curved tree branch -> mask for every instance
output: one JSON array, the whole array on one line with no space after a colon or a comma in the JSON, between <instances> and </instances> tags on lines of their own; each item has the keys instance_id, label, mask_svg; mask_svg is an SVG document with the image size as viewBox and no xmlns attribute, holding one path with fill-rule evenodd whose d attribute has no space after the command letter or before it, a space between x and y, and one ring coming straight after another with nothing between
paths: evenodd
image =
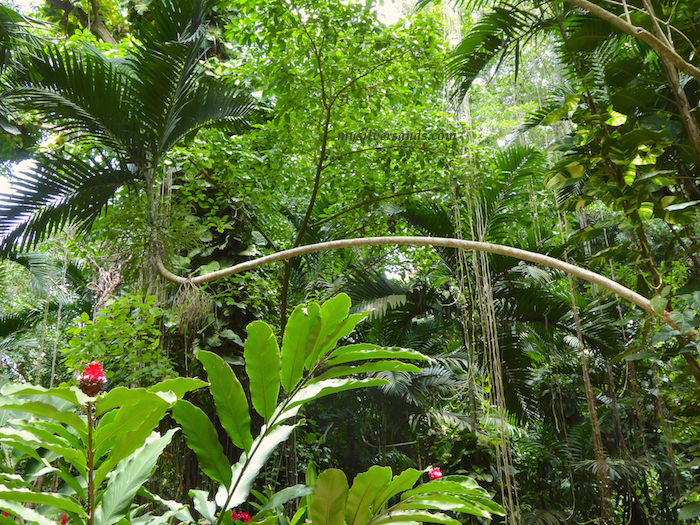
<instances>
[{"instance_id":1,"label":"curved tree branch","mask_svg":"<svg viewBox=\"0 0 700 525\"><path fill-rule=\"evenodd\" d=\"M685 60L671 47L648 31L640 27L631 24L616 15L597 5L587 0L566 0L568 3L581 8L619 28L624 32L647 43L649 46L661 56L669 61L680 70L696 79L700 80L700 69L699 69Z\"/></svg>"},{"instance_id":2,"label":"curved tree branch","mask_svg":"<svg viewBox=\"0 0 700 525\"><path fill-rule=\"evenodd\" d=\"M662 320L668 325L679 331L678 326L667 313L659 314L652 307L648 299L620 284L599 274L546 255L506 246L488 243L448 238L434 237L386 236L352 239L345 239L297 247L245 262L198 277L188 278L180 277L167 270L159 256L155 261L159 271L164 278L176 284L202 284L275 262L286 260L306 254L352 247L390 245L402 246L406 245L440 247L479 251L512 257L554 268L602 287L614 293L620 297L636 305L653 316ZM693 330L685 335L694 341L697 337L697 332Z\"/></svg>"}]
</instances>

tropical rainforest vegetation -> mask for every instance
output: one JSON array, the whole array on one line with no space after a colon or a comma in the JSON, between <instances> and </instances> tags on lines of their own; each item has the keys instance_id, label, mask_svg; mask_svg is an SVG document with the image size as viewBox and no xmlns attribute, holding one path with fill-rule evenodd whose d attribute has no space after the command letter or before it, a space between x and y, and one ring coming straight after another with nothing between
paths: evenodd
<instances>
[{"instance_id":1,"label":"tropical rainforest vegetation","mask_svg":"<svg viewBox=\"0 0 700 525\"><path fill-rule=\"evenodd\" d=\"M0 523L111 525L172 523L361 525L393 523L674 524L700 518L700 223L700 125L700 3L694 0L463 0L396 5L402 18L388 22L388 6L350 0L45 0L29 7L8 1L0 11Z\"/></svg>"}]
</instances>

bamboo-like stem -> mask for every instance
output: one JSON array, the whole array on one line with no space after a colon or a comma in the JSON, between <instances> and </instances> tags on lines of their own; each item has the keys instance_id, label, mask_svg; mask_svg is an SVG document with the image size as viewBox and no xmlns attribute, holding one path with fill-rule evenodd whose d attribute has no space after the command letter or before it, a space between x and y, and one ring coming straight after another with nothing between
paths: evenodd
<instances>
[{"instance_id":1,"label":"bamboo-like stem","mask_svg":"<svg viewBox=\"0 0 700 525\"><path fill-rule=\"evenodd\" d=\"M92 418L93 404L90 400L87 404L87 430L88 434L87 453L88 495L87 493L88 513L88 525L94 525L95 511L95 500L94 477L94 461L93 438L93 423Z\"/></svg>"}]
</instances>

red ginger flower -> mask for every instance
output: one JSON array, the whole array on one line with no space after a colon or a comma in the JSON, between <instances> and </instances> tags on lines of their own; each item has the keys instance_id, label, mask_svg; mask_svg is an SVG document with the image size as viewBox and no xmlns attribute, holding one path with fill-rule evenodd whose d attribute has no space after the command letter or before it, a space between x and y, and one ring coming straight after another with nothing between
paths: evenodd
<instances>
[{"instance_id":1,"label":"red ginger flower","mask_svg":"<svg viewBox=\"0 0 700 525\"><path fill-rule=\"evenodd\" d=\"M438 479L442 477L442 475L441 468L437 467L432 469L429 473L429 477L431 481L434 480Z\"/></svg>"},{"instance_id":2,"label":"red ginger flower","mask_svg":"<svg viewBox=\"0 0 700 525\"><path fill-rule=\"evenodd\" d=\"M61 525L66 525L67 521L67 517L66 513L62 513L60 521Z\"/></svg>"},{"instance_id":3,"label":"red ginger flower","mask_svg":"<svg viewBox=\"0 0 700 525\"><path fill-rule=\"evenodd\" d=\"M91 362L86 367L81 377L79 384L80 389L87 395L91 397L94 397L102 391L107 381L106 377L103 372L101 366L98 362Z\"/></svg>"},{"instance_id":4,"label":"red ginger flower","mask_svg":"<svg viewBox=\"0 0 700 525\"><path fill-rule=\"evenodd\" d=\"M5 517L9 517L9 515L7 511L3 511L2 515Z\"/></svg>"},{"instance_id":5,"label":"red ginger flower","mask_svg":"<svg viewBox=\"0 0 700 525\"><path fill-rule=\"evenodd\" d=\"M242 521L243 523L247 523L251 521L251 516L246 512L237 513L235 509L234 508L231 512L231 516L234 521Z\"/></svg>"}]
</instances>

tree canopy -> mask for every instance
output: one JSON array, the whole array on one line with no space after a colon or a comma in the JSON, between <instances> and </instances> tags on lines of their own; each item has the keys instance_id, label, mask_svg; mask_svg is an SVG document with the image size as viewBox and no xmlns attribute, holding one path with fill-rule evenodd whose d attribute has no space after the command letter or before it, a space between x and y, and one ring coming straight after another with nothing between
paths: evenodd
<instances>
[{"instance_id":1,"label":"tree canopy","mask_svg":"<svg viewBox=\"0 0 700 525\"><path fill-rule=\"evenodd\" d=\"M391 5L402 12L397 24L382 23L382 4L332 0L89 0L46 0L33 8L0 5L0 181L0 296L0 419L4 460L0 473L0 522L47 523L65 513L75 523L226 522L367 524L397 521L443 523L673 523L700 518L700 494L697 489L700 295L698 163L700 159L700 3L658 0L513 2L468 0ZM98 361L107 375L106 393L83 398L74 375ZM109 434L123 423L125 442Z\"/></svg>"}]
</instances>

